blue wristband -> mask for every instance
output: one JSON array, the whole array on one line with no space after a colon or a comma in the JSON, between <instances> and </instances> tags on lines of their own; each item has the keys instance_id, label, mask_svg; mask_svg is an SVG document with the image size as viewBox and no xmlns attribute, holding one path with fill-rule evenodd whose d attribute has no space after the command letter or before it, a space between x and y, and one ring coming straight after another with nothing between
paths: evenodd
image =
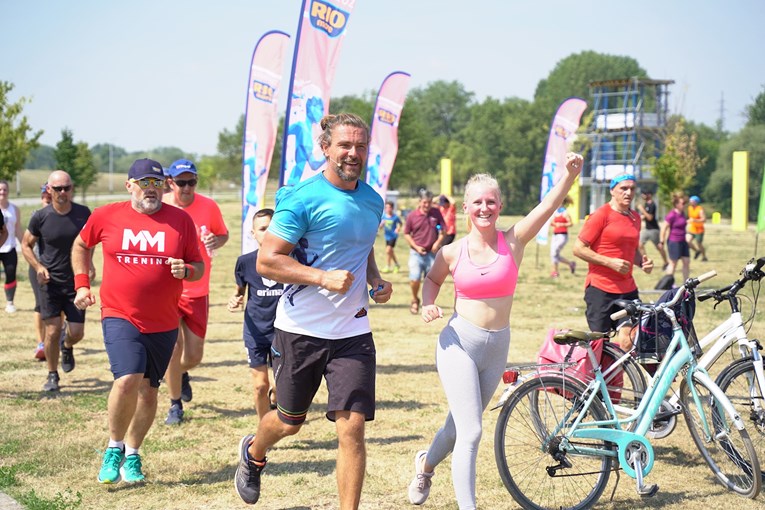
<instances>
[{"instance_id":1,"label":"blue wristband","mask_svg":"<svg viewBox=\"0 0 765 510\"><path fill-rule=\"evenodd\" d=\"M373 298L376 291L382 290L385 287L381 284L379 284L377 288L378 289L371 289L369 290L369 294L370 298Z\"/></svg>"}]
</instances>

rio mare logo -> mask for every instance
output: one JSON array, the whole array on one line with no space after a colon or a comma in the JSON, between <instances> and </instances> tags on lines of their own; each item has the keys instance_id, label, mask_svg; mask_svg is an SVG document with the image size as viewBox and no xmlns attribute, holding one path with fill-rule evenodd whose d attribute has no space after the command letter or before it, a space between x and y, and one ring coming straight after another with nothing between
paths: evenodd
<instances>
[{"instance_id":1,"label":"rio mare logo","mask_svg":"<svg viewBox=\"0 0 765 510\"><path fill-rule=\"evenodd\" d=\"M251 89L254 98L268 103L273 103L275 91L274 87L270 86L269 84L265 83L255 80L253 80Z\"/></svg>"},{"instance_id":2,"label":"rio mare logo","mask_svg":"<svg viewBox=\"0 0 765 510\"><path fill-rule=\"evenodd\" d=\"M330 38L338 37L343 32L349 17L349 13L344 11L325 1L321 0L312 0L309 12L309 18L312 26L317 29L324 31Z\"/></svg>"}]
</instances>

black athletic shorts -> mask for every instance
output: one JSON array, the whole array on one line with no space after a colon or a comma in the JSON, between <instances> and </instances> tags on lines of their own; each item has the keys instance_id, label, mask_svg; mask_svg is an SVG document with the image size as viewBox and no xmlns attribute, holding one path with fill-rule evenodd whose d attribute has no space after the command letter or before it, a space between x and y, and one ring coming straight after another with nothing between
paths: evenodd
<instances>
[{"instance_id":1,"label":"black athletic shorts","mask_svg":"<svg viewBox=\"0 0 765 510\"><path fill-rule=\"evenodd\" d=\"M281 331L277 327L272 349L274 377L277 391L277 414L285 424L298 425L304 422L311 403L321 383L322 377L326 380L328 391L327 419L335 421L335 411L350 411L363 413L367 421L374 420L375 405L376 348L371 333L343 339L324 339Z\"/></svg>"},{"instance_id":2,"label":"black athletic shorts","mask_svg":"<svg viewBox=\"0 0 765 510\"><path fill-rule=\"evenodd\" d=\"M589 285L585 290L584 299L586 303L586 315L588 326L591 331L606 332L619 327L630 320L629 317L621 319L617 322L611 320L610 315L614 313L622 310L622 308L614 304L614 301L620 299L631 300L638 299L639 295L637 289L631 292L621 294L617 293L609 293Z\"/></svg>"},{"instance_id":3,"label":"black athletic shorts","mask_svg":"<svg viewBox=\"0 0 765 510\"><path fill-rule=\"evenodd\" d=\"M63 285L50 281L46 284L40 285L40 311L42 320L58 317L63 311L67 321L75 323L85 323L85 311L77 308L74 304L74 299L76 295L73 284L67 285Z\"/></svg>"}]
</instances>

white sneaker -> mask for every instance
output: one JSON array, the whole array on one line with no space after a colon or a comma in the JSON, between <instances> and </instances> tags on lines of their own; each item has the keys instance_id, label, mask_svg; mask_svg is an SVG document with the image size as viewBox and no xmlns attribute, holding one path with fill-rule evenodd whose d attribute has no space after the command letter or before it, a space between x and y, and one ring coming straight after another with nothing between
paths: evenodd
<instances>
[{"instance_id":1,"label":"white sneaker","mask_svg":"<svg viewBox=\"0 0 765 510\"><path fill-rule=\"evenodd\" d=\"M424 468L427 451L421 450L416 453L414 461L415 469L415 476L408 488L408 493L410 502L415 505L422 505L428 498L434 473L435 472L425 473Z\"/></svg>"},{"instance_id":2,"label":"white sneaker","mask_svg":"<svg viewBox=\"0 0 765 510\"><path fill-rule=\"evenodd\" d=\"M16 313L17 310L14 304L12 303L8 303L5 308L5 312L11 314Z\"/></svg>"}]
</instances>

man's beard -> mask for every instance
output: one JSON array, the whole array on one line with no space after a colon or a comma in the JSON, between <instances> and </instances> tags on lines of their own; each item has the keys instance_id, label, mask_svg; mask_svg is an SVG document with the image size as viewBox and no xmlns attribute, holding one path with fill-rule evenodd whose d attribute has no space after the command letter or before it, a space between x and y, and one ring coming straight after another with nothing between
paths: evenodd
<instances>
[{"instance_id":1,"label":"man's beard","mask_svg":"<svg viewBox=\"0 0 765 510\"><path fill-rule=\"evenodd\" d=\"M146 214L152 214L156 212L161 208L162 202L159 198L155 197L144 197L141 199L133 199L134 208ZM155 200L155 203L147 203L147 199Z\"/></svg>"},{"instance_id":2,"label":"man's beard","mask_svg":"<svg viewBox=\"0 0 765 510\"><path fill-rule=\"evenodd\" d=\"M338 167L337 165L332 165L336 174L342 181L347 182L353 182L358 181L359 175L344 171L342 166Z\"/></svg>"}]
</instances>

